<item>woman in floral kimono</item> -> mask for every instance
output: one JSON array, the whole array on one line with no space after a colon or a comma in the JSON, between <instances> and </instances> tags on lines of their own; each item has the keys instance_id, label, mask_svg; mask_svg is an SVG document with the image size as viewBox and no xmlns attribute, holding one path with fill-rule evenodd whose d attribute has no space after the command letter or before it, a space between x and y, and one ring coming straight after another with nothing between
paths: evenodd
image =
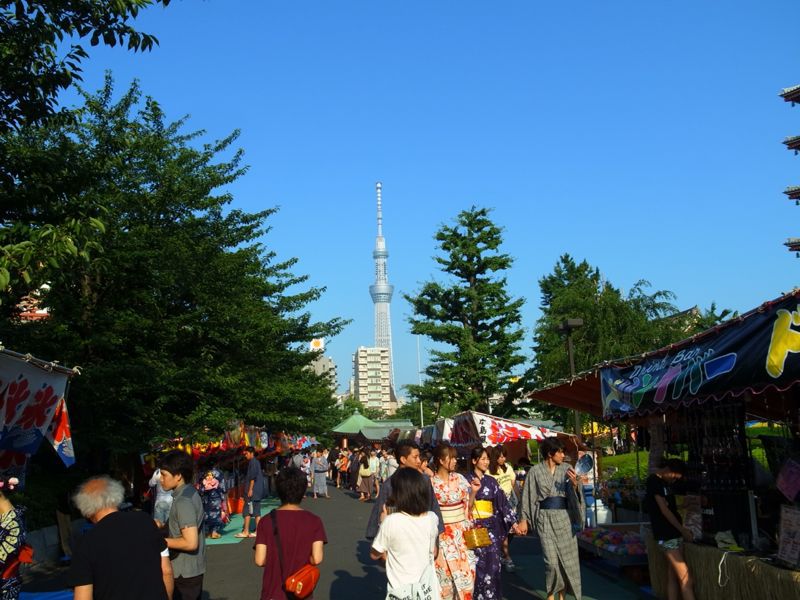
<instances>
[{"instance_id":1,"label":"woman in floral kimono","mask_svg":"<svg viewBox=\"0 0 800 600\"><path fill-rule=\"evenodd\" d=\"M526 477L522 496L520 529L525 533L534 528L540 539L544 557L547 600L553 600L557 597L563 600L566 588L570 588L576 599L580 600L582 592L577 540L573 524L581 528L584 521L584 509L576 473L564 459L564 445L556 438L547 438L539 445L543 460L531 468Z\"/></svg>"},{"instance_id":2,"label":"woman in floral kimono","mask_svg":"<svg viewBox=\"0 0 800 600\"><path fill-rule=\"evenodd\" d=\"M18 569L8 573L4 573L17 559L25 540L26 533L23 518L24 509L15 507L8 498L9 492L14 490L20 482L16 477L0 477L0 574L0 600L16 600L19 596L22 584Z\"/></svg>"},{"instance_id":3,"label":"woman in floral kimono","mask_svg":"<svg viewBox=\"0 0 800 600\"><path fill-rule=\"evenodd\" d=\"M490 462L487 450L478 446L471 452L471 462L475 476L481 484L476 494L472 515L475 527L487 527L492 544L488 546L478 548L474 551L477 558L476 577L473 596L474 600L492 600L502 598L501 573L502 544L510 529L517 533L516 516L506 496L493 477L487 474Z\"/></svg>"},{"instance_id":4,"label":"woman in floral kimono","mask_svg":"<svg viewBox=\"0 0 800 600\"><path fill-rule=\"evenodd\" d=\"M435 562L435 568L440 587L442 600L472 600L475 575L476 558L473 552L467 548L463 534L470 526L467 516L473 504L475 495L480 486L479 480L475 477L470 485L462 474L455 472L457 463L456 459L457 455L455 448L446 443L439 443L434 452L434 464L437 471L431 480L434 493L440 507L445 531L439 535L439 552Z\"/></svg>"},{"instance_id":5,"label":"woman in floral kimono","mask_svg":"<svg viewBox=\"0 0 800 600\"><path fill-rule=\"evenodd\" d=\"M214 539L220 538L224 525L224 520L226 516L226 512L224 506L226 494L224 481L222 473L216 468L212 468L206 472L199 486L199 492L201 497L205 515L204 526L207 537Z\"/></svg>"}]
</instances>

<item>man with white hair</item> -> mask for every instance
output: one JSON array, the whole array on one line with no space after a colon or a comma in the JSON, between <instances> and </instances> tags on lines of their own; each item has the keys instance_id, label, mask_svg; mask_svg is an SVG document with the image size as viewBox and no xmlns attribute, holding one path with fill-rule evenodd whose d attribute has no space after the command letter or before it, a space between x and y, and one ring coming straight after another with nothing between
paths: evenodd
<instances>
[{"instance_id":1,"label":"man with white hair","mask_svg":"<svg viewBox=\"0 0 800 600\"><path fill-rule=\"evenodd\" d=\"M74 600L171 600L173 593L173 573L165 540L148 514L141 512L121 512L117 509L124 500L124 489L121 483L106 476L90 478L80 486L72 499L82 515L95 525L78 542L67 578L74 591Z\"/></svg>"}]
</instances>

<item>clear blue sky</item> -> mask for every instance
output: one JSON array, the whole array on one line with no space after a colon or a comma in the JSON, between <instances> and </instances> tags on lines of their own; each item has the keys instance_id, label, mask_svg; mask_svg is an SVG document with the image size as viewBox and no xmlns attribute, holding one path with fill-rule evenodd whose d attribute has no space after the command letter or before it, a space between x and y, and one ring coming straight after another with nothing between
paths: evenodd
<instances>
[{"instance_id":1,"label":"clear blue sky","mask_svg":"<svg viewBox=\"0 0 800 600\"><path fill-rule=\"evenodd\" d=\"M85 86L98 89L104 69L111 69L121 90L135 77L174 119L190 114L189 129L207 129L209 141L240 127L250 173L232 187L235 206L251 211L280 206L265 243L282 258L299 257L296 272L310 275L311 284L328 288L311 310L315 318L345 317L354 322L326 347L338 365L342 388L350 377L352 351L373 342L373 307L367 290L373 278L372 250L375 236L375 181L383 181L384 226L389 252L389 278L396 288L392 309L396 382L417 382L417 345L406 324L410 306L401 298L438 273L433 262L435 230L472 205L491 207L505 235L505 251L517 259L508 277L511 295L524 298L525 351L530 355L531 331L539 314L539 281L565 251L598 267L612 284L627 289L641 277L676 293L679 307L717 305L745 311L797 285L800 262L780 245L787 237L800 234L800 211L781 192L789 185L800 185L800 161L780 143L784 137L800 133L800 106L793 109L777 95L780 89L800 82L800 5L796 1L754 2L643 1L579 2L375 1L174 0L169 7L146 10L136 24L162 42L152 53L139 55L119 49L93 48L85 70ZM423 368L429 342L421 340Z\"/></svg>"}]
</instances>

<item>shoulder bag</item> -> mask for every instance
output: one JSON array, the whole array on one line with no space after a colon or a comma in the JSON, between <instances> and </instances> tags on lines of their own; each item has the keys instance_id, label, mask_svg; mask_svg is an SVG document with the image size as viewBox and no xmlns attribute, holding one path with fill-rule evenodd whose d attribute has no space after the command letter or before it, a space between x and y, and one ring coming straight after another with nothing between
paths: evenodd
<instances>
[{"instance_id":1,"label":"shoulder bag","mask_svg":"<svg viewBox=\"0 0 800 600\"><path fill-rule=\"evenodd\" d=\"M310 564L306 564L284 579L284 590L294 598L304 599L311 595L318 582L320 575L320 570L315 566ZM282 553L278 529L276 510L272 510L270 514L273 526L273 532L276 544L276 549L279 561L281 578L284 578L284 571Z\"/></svg>"}]
</instances>

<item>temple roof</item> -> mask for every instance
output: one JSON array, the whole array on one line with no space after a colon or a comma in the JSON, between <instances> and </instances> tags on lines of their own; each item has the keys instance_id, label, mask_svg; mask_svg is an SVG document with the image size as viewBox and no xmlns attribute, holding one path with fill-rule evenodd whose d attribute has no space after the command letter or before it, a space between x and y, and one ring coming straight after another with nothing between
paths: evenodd
<instances>
[{"instance_id":1,"label":"temple roof","mask_svg":"<svg viewBox=\"0 0 800 600\"><path fill-rule=\"evenodd\" d=\"M800 102L800 85L794 85L796 86L789 87L782 90L779 95L784 98L785 101L794 103L796 102Z\"/></svg>"},{"instance_id":2,"label":"temple roof","mask_svg":"<svg viewBox=\"0 0 800 600\"><path fill-rule=\"evenodd\" d=\"M789 149L797 151L800 150L800 136L791 136L784 139L783 142Z\"/></svg>"},{"instance_id":3,"label":"temple roof","mask_svg":"<svg viewBox=\"0 0 800 600\"><path fill-rule=\"evenodd\" d=\"M800 200L800 186L790 186L785 189L783 193L791 199Z\"/></svg>"},{"instance_id":4,"label":"temple roof","mask_svg":"<svg viewBox=\"0 0 800 600\"><path fill-rule=\"evenodd\" d=\"M800 252L800 238L789 238L784 244L788 249L789 251Z\"/></svg>"}]
</instances>

